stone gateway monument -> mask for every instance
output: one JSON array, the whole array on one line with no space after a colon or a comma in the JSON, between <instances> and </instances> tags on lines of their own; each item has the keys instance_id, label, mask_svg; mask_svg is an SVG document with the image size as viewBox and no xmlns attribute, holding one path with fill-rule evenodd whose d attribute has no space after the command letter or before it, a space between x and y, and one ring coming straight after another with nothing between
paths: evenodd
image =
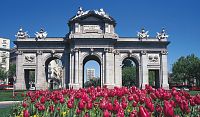
<instances>
[{"instance_id":1,"label":"stone gateway monument","mask_svg":"<svg viewBox=\"0 0 200 117\"><path fill-rule=\"evenodd\" d=\"M149 71L153 71L155 74L155 87L157 88L162 87L168 90L169 86L168 84L167 49L167 45L171 42L167 41L168 36L163 28L154 38L148 36L148 32L143 29L137 34L137 37L120 37L115 32L116 21L102 9L98 10L89 10L85 11L80 7L77 14L69 20L68 24L69 28L69 32L63 37L48 37L47 32L43 29L35 33L35 37L31 37L25 32L21 28L16 35L17 40L13 42L17 45L16 76L16 81L15 86L17 90L30 89L30 77L32 77L36 89L46 89L53 86L52 83L57 83L59 88L73 88L75 89L84 87L84 64L90 60L98 62L100 69L100 78L101 86L107 86L108 88L112 88L116 86L122 86L122 67L124 59L130 59L135 63L136 69L136 86L139 88L144 88L145 84L149 84ZM60 60L61 67L58 69L54 69L57 77L48 77L51 72L49 74L49 63L53 60ZM58 74L63 77L58 78Z\"/></svg>"}]
</instances>

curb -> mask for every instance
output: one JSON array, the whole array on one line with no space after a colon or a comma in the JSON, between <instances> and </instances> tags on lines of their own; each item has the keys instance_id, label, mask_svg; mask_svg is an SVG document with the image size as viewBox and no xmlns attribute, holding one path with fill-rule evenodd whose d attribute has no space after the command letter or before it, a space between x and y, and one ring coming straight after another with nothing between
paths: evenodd
<instances>
[{"instance_id":1,"label":"curb","mask_svg":"<svg viewBox=\"0 0 200 117\"><path fill-rule=\"evenodd\" d=\"M10 104L19 103L23 101L2 101L1 100L0 105L3 104Z\"/></svg>"}]
</instances>

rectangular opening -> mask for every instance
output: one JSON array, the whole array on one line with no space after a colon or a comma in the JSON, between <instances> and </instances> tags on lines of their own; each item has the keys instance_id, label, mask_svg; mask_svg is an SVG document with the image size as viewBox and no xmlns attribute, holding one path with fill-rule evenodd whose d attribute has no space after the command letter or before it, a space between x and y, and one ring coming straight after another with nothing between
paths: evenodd
<instances>
[{"instance_id":1,"label":"rectangular opening","mask_svg":"<svg viewBox=\"0 0 200 117\"><path fill-rule=\"evenodd\" d=\"M153 69L149 70L149 85L155 88L160 88L160 84L159 73L159 69Z\"/></svg>"},{"instance_id":2,"label":"rectangular opening","mask_svg":"<svg viewBox=\"0 0 200 117\"><path fill-rule=\"evenodd\" d=\"M32 88L33 88L33 87L35 84L35 69L24 69L24 74L26 89L28 90Z\"/></svg>"}]
</instances>

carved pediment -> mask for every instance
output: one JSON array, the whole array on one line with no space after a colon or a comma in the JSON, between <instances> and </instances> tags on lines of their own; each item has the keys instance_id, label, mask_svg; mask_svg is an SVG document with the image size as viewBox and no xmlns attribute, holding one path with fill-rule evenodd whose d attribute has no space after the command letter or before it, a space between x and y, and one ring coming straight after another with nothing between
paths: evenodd
<instances>
[{"instance_id":1,"label":"carved pediment","mask_svg":"<svg viewBox=\"0 0 200 117\"><path fill-rule=\"evenodd\" d=\"M97 21L101 21L101 19L93 16L90 16L82 20L83 21L92 22Z\"/></svg>"},{"instance_id":2,"label":"carved pediment","mask_svg":"<svg viewBox=\"0 0 200 117\"><path fill-rule=\"evenodd\" d=\"M84 11L82 7L80 7L75 16L70 19L68 25L69 23L70 33L69 35L68 33L69 38L116 38L117 36L115 33L115 29L114 29L116 24L114 19L106 13L103 9L97 10L90 10Z\"/></svg>"},{"instance_id":3,"label":"carved pediment","mask_svg":"<svg viewBox=\"0 0 200 117\"><path fill-rule=\"evenodd\" d=\"M102 9L98 10L90 10L84 11L80 6L79 10L78 10L76 15L69 20L69 23L73 22L84 21L99 21L103 20L114 24L115 26L115 20L110 16Z\"/></svg>"}]
</instances>

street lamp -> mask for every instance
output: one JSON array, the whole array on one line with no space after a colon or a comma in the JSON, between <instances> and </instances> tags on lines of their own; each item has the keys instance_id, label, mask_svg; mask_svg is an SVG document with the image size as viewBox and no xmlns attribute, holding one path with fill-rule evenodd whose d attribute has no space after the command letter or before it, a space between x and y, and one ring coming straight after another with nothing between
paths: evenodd
<instances>
[{"instance_id":1,"label":"street lamp","mask_svg":"<svg viewBox=\"0 0 200 117\"><path fill-rule=\"evenodd\" d=\"M13 76L13 98L15 96L14 93L15 89L16 77L17 76Z\"/></svg>"}]
</instances>

